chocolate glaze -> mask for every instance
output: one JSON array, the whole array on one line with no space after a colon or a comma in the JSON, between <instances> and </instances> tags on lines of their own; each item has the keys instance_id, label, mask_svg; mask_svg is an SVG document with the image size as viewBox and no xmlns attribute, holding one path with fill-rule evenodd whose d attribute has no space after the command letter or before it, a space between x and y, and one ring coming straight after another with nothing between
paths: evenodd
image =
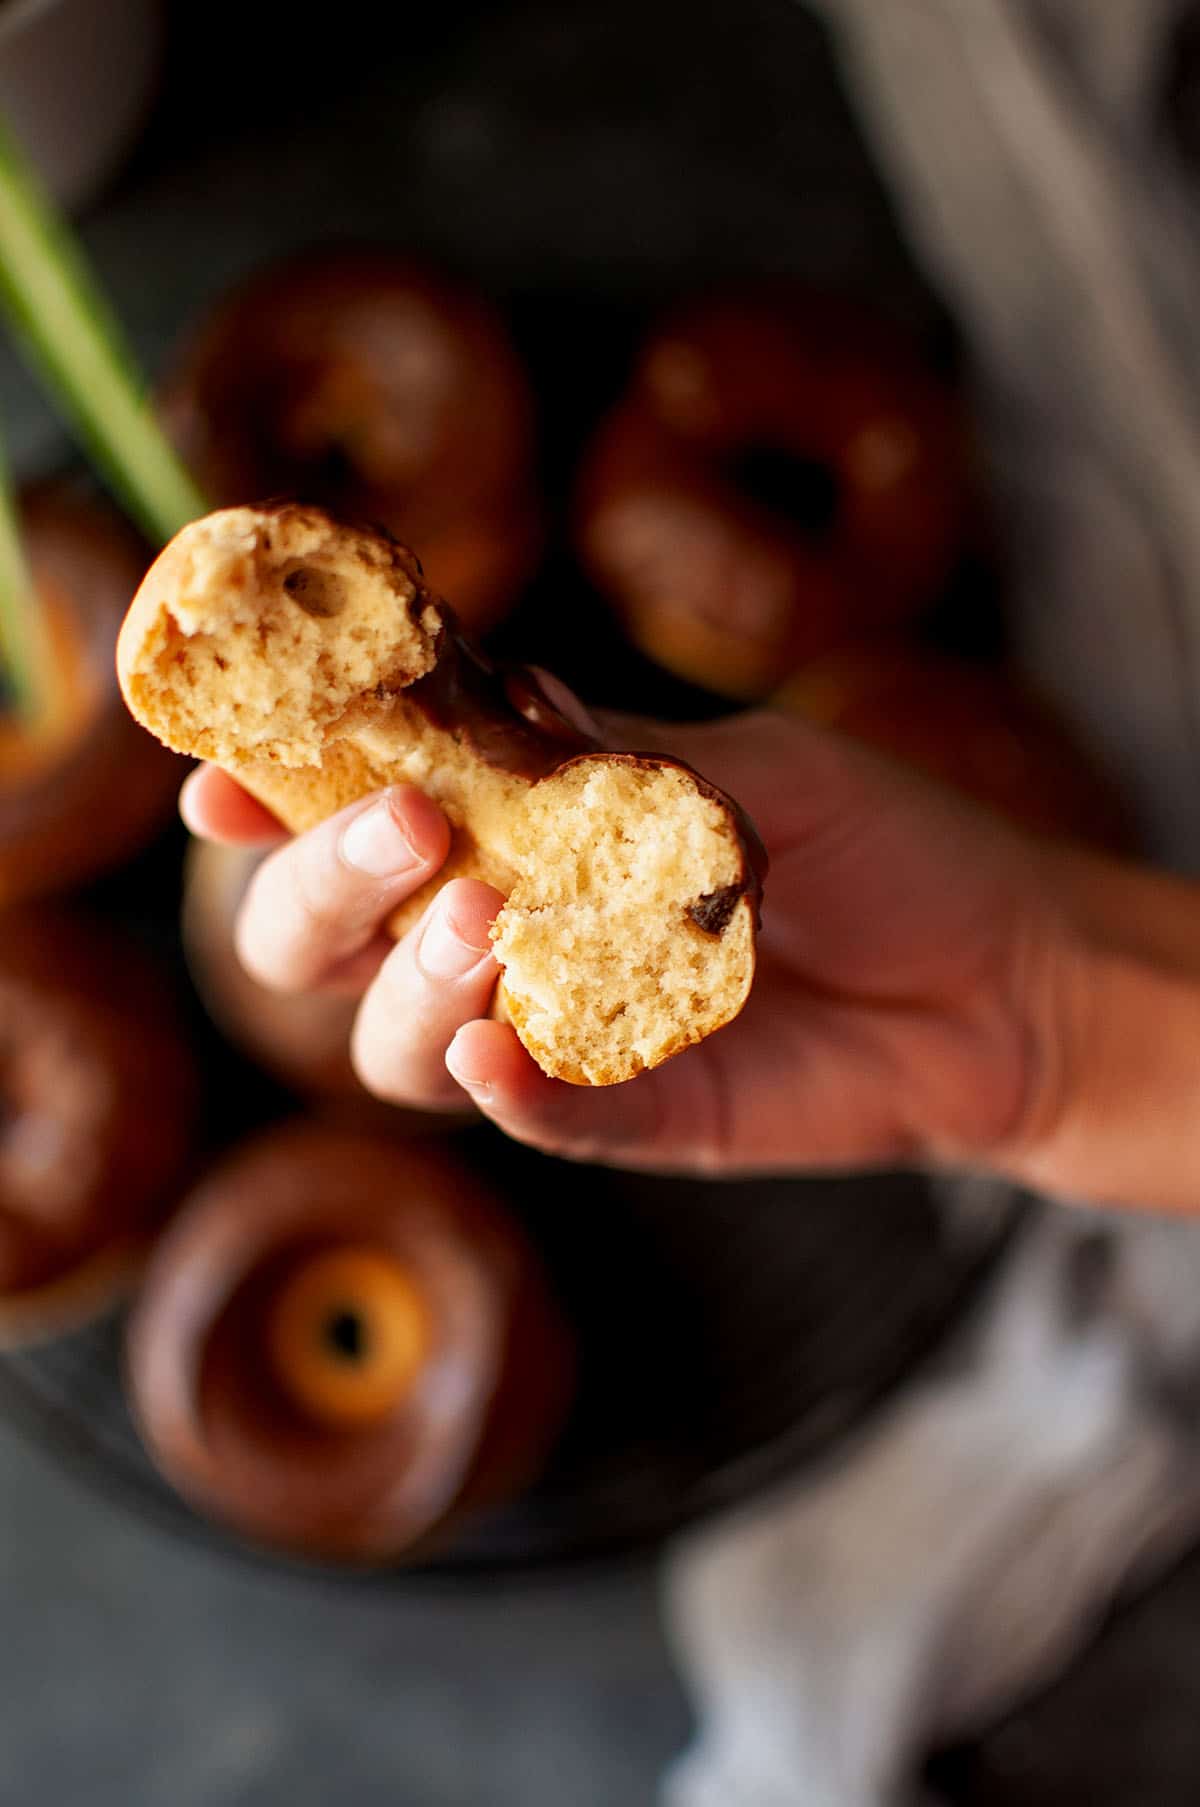
<instances>
[{"instance_id":1,"label":"chocolate glaze","mask_svg":"<svg viewBox=\"0 0 1200 1807\"><path fill-rule=\"evenodd\" d=\"M44 757L33 756L21 730L0 704L0 905L71 888L136 852L172 814L184 763L136 725L121 701L112 658L118 627L148 562L143 548L115 513L69 484L49 481L21 492L21 532L63 686L63 707L69 729L46 746Z\"/></svg>"},{"instance_id":2,"label":"chocolate glaze","mask_svg":"<svg viewBox=\"0 0 1200 1807\"><path fill-rule=\"evenodd\" d=\"M484 301L433 270L381 250L344 246L291 258L259 272L217 306L184 349L160 401L168 432L213 506L241 503L266 492L287 490L344 518L378 518L422 547L436 581L453 595L464 616L482 627L498 619L515 599L535 562L541 535L533 465L534 413L528 382L503 324Z\"/></svg>"},{"instance_id":3,"label":"chocolate glaze","mask_svg":"<svg viewBox=\"0 0 1200 1807\"><path fill-rule=\"evenodd\" d=\"M31 1303L39 1290L82 1270L93 1258L142 1240L157 1227L171 1183L187 1155L194 1101L192 1066L181 1028L174 1019L157 966L89 918L44 909L6 912L0 946L0 1318L9 1304Z\"/></svg>"},{"instance_id":4,"label":"chocolate glaze","mask_svg":"<svg viewBox=\"0 0 1200 1807\"><path fill-rule=\"evenodd\" d=\"M796 668L853 636L906 629L937 597L959 555L972 519L970 468L956 405L901 336L842 301L824 303L796 284L756 285L687 307L648 339L633 383L594 434L577 476L574 522L581 560L649 657L697 683L743 701L766 696Z\"/></svg>"},{"instance_id":5,"label":"chocolate glaze","mask_svg":"<svg viewBox=\"0 0 1200 1807\"><path fill-rule=\"evenodd\" d=\"M445 627L434 669L404 691L405 699L414 703L434 726L458 739L464 738L487 764L534 782L549 775L571 757L601 750L600 743L570 722L547 698L532 670L518 665L499 666L460 632L451 611L445 610Z\"/></svg>"},{"instance_id":6,"label":"chocolate glaze","mask_svg":"<svg viewBox=\"0 0 1200 1807\"><path fill-rule=\"evenodd\" d=\"M497 1497L528 1480L543 1460L565 1416L573 1377L571 1344L531 1248L500 1202L436 1146L396 1145L330 1128L296 1124L241 1148L192 1195L156 1250L129 1332L128 1369L133 1405L144 1434L170 1480L197 1504L249 1537L306 1554L364 1563L406 1558L448 1515ZM334 1430L309 1417L281 1387L264 1355L263 1333L272 1303L289 1274L325 1249L360 1244L393 1254L410 1270L430 1308L435 1339L411 1392L378 1424ZM516 1341L536 1346L536 1366L526 1370L514 1420L499 1426Z\"/></svg>"},{"instance_id":7,"label":"chocolate glaze","mask_svg":"<svg viewBox=\"0 0 1200 1807\"><path fill-rule=\"evenodd\" d=\"M740 896L748 896L760 927L763 886L769 863L765 847L748 815L736 801L707 781L686 762L672 755L606 750L601 742L575 725L550 701L532 669L516 664L498 665L460 630L452 612L443 605L444 629L434 669L403 692L434 726L458 739L465 738L484 762L534 783L546 779L576 759L598 756L646 767L673 768L688 773L702 794L718 804L730 818L743 852L743 873L737 882L699 899L688 912L705 933L720 936L728 925Z\"/></svg>"}]
</instances>

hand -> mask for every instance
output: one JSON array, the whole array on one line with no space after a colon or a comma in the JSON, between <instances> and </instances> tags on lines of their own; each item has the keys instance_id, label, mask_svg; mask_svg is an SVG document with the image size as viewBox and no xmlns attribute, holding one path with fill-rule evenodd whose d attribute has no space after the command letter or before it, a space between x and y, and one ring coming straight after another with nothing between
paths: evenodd
<instances>
[{"instance_id":1,"label":"hand","mask_svg":"<svg viewBox=\"0 0 1200 1807\"><path fill-rule=\"evenodd\" d=\"M1055 1114L1052 1016L1065 939L1061 914L1038 882L1028 843L969 808L796 719L761 713L687 729L606 718L611 744L675 751L740 800L758 824L771 855L756 987L736 1023L652 1073L619 1088L581 1089L545 1078L507 1025L485 1020L498 974L486 931L503 900L490 886L458 879L443 887L416 927L395 947L380 932L385 916L435 872L447 853L448 825L431 801L407 788L364 800L269 855L257 873L239 921L239 953L251 973L266 985L291 990L330 985L363 993L353 1046L361 1078L380 1097L425 1109L462 1104L464 1092L509 1134L556 1154L616 1164L714 1173L939 1160L1015 1160ZM195 832L224 840L279 840L279 827L224 774L202 767L186 784L183 813Z\"/></svg>"}]
</instances>

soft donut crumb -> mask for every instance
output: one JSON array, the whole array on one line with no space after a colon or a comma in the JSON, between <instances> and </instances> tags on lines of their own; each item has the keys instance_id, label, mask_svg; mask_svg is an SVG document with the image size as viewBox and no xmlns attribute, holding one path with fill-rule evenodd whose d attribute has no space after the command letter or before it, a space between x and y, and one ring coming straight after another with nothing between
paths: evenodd
<instances>
[{"instance_id":1,"label":"soft donut crumb","mask_svg":"<svg viewBox=\"0 0 1200 1807\"><path fill-rule=\"evenodd\" d=\"M174 541L135 661L124 672L128 698L168 744L229 766L264 757L290 767L319 765L325 746L350 704L381 687L402 688L433 667L440 624L437 609L424 601L412 555L374 534L335 526L320 512L291 507L275 515L259 509L227 509L190 525Z\"/></svg>"},{"instance_id":2,"label":"soft donut crumb","mask_svg":"<svg viewBox=\"0 0 1200 1807\"><path fill-rule=\"evenodd\" d=\"M752 909L744 898L732 908L718 934L705 931L692 914L708 897L744 885L744 856L725 807L702 791L691 774L670 764L599 756L574 762L533 788L512 833L511 852L520 874L492 932L504 975L505 1006L527 1047L551 1070L589 1084L613 1084L656 1064L730 1020L743 1005L754 963Z\"/></svg>"}]
</instances>

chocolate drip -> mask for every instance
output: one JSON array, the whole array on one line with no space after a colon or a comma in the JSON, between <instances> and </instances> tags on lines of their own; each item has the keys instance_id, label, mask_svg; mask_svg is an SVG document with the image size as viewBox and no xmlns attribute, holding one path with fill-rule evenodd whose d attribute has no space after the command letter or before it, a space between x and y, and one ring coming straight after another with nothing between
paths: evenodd
<instances>
[{"instance_id":1,"label":"chocolate drip","mask_svg":"<svg viewBox=\"0 0 1200 1807\"><path fill-rule=\"evenodd\" d=\"M463 736L486 763L534 782L547 776L570 758L599 750L599 743L572 724L548 699L531 670L521 666L497 666L447 620L435 667L405 691L405 700L414 703L434 726L458 738Z\"/></svg>"},{"instance_id":2,"label":"chocolate drip","mask_svg":"<svg viewBox=\"0 0 1200 1807\"><path fill-rule=\"evenodd\" d=\"M723 934L741 895L750 899L757 926L769 857L753 824L737 802L711 784L684 761L670 755L606 751L598 741L578 728L552 703L529 667L497 664L458 630L450 610L444 610L445 622L437 660L432 670L405 690L405 699L415 704L435 727L457 738L465 738L486 763L533 782L546 778L571 760L598 754L647 767L674 768L688 773L701 791L728 814L742 847L743 869L741 880L697 900L689 912L700 928L713 935Z\"/></svg>"}]
</instances>

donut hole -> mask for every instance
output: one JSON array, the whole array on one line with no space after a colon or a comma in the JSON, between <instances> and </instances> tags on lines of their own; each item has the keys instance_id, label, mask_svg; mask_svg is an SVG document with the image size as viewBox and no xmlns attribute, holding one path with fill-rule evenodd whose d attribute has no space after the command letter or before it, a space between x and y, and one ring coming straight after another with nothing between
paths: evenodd
<instances>
[{"instance_id":1,"label":"donut hole","mask_svg":"<svg viewBox=\"0 0 1200 1807\"><path fill-rule=\"evenodd\" d=\"M726 476L746 498L801 531L807 537L819 540L831 533L842 503L841 486L836 470L825 461L764 442L743 447L725 461Z\"/></svg>"},{"instance_id":2,"label":"donut hole","mask_svg":"<svg viewBox=\"0 0 1200 1807\"><path fill-rule=\"evenodd\" d=\"M377 1422L393 1414L410 1394L430 1352L431 1328L425 1299L413 1274L384 1250L370 1247L334 1247L301 1259L283 1279L266 1314L267 1351L277 1384L301 1416L329 1429L345 1429Z\"/></svg>"},{"instance_id":3,"label":"donut hole","mask_svg":"<svg viewBox=\"0 0 1200 1807\"><path fill-rule=\"evenodd\" d=\"M342 1306L334 1309L327 1318L322 1330L323 1339L330 1355L349 1364L360 1362L366 1356L370 1340L368 1327L361 1313L352 1306Z\"/></svg>"},{"instance_id":4,"label":"donut hole","mask_svg":"<svg viewBox=\"0 0 1200 1807\"><path fill-rule=\"evenodd\" d=\"M651 1066L730 1020L743 1004L753 970L751 911L741 900L745 883L742 849L726 809L681 768L646 759L581 758L533 788L513 842L519 875L494 931L508 1008L530 1050L551 1056L553 1069L591 1085L613 1083ZM707 930L696 917L710 899L721 899Z\"/></svg>"}]
</instances>

